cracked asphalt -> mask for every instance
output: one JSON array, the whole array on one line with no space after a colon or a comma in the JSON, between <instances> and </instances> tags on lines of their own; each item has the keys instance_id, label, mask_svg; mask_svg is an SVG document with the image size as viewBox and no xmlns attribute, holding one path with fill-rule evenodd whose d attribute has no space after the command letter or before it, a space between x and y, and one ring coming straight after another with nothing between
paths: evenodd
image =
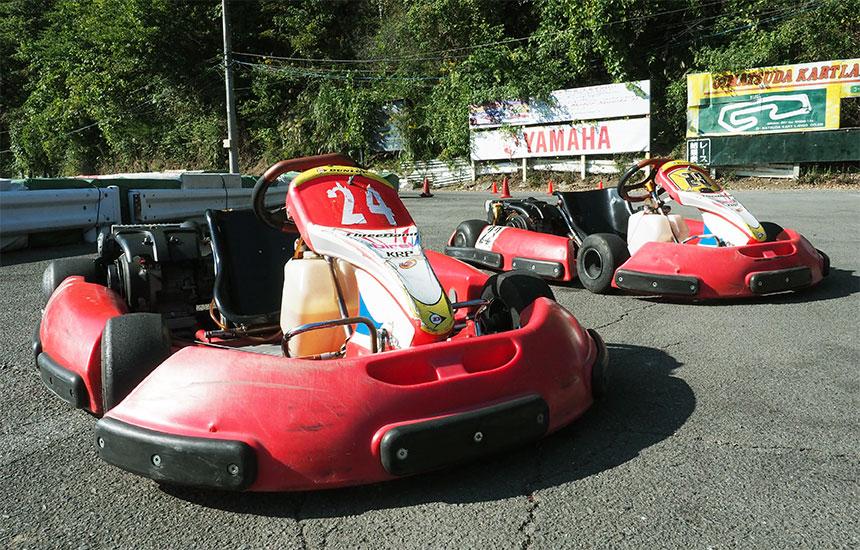
<instances>
[{"instance_id":1,"label":"cracked asphalt","mask_svg":"<svg viewBox=\"0 0 860 550\"><path fill-rule=\"evenodd\" d=\"M0 341L0 547L13 549L286 548L406 548L547 549L570 548L860 548L860 399L860 245L860 193L853 191L744 191L735 194L756 217L796 229L832 257L832 275L819 286L801 293L739 301L697 304L621 295L595 296L574 284L554 285L555 297L586 326L598 329L610 348L612 379L609 395L571 426L533 446L482 462L380 485L300 494L231 494L162 486L99 462L92 444L93 417L57 401L41 385L30 350L30 335L39 316L41 272L53 258L94 253L94 246L79 245L5 253L0 258L0 310L4 326ZM433 198L420 199L414 191L403 198L419 225L425 247L440 251L459 220L481 217L489 193L435 192Z\"/></svg>"}]
</instances>

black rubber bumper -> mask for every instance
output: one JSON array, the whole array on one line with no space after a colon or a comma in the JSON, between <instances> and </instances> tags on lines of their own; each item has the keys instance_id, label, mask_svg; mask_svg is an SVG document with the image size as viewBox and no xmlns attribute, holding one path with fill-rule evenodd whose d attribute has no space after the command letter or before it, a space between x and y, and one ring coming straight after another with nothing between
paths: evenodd
<instances>
[{"instance_id":1,"label":"black rubber bumper","mask_svg":"<svg viewBox=\"0 0 860 550\"><path fill-rule=\"evenodd\" d=\"M519 270L526 270L544 278L561 279L564 275L564 268L563 264L559 262L520 257L514 257L512 261L512 269Z\"/></svg>"},{"instance_id":2,"label":"black rubber bumper","mask_svg":"<svg viewBox=\"0 0 860 550\"><path fill-rule=\"evenodd\" d=\"M77 408L86 408L89 404L89 395L83 380L78 374L68 369L43 351L39 351L36 360L37 366L42 380L45 386L64 401ZM34 353L37 351L34 343Z\"/></svg>"},{"instance_id":3,"label":"black rubber bumper","mask_svg":"<svg viewBox=\"0 0 860 550\"><path fill-rule=\"evenodd\" d=\"M700 280L693 276L653 274L619 269L614 276L615 284L622 289L653 294L684 296L697 296L700 290Z\"/></svg>"},{"instance_id":4,"label":"black rubber bumper","mask_svg":"<svg viewBox=\"0 0 860 550\"><path fill-rule=\"evenodd\" d=\"M112 418L103 418L96 423L95 433L98 455L105 461L125 470L157 481L182 485L226 490L241 491L251 486L256 479L257 469L256 453L251 446L241 441L193 437L170 434L131 425Z\"/></svg>"},{"instance_id":5,"label":"black rubber bumper","mask_svg":"<svg viewBox=\"0 0 860 550\"><path fill-rule=\"evenodd\" d=\"M404 475L425 472L488 455L538 440L545 434L549 424L549 406L539 395L531 395L503 403L467 412L395 427L387 431L381 440L380 451L382 464L386 471L393 475Z\"/></svg>"},{"instance_id":6,"label":"black rubber bumper","mask_svg":"<svg viewBox=\"0 0 860 550\"><path fill-rule=\"evenodd\" d=\"M503 258L501 254L489 251L482 250L471 247L462 247L446 246L445 250L445 254L451 257L475 264L493 269L501 269L503 265Z\"/></svg>"},{"instance_id":7,"label":"black rubber bumper","mask_svg":"<svg viewBox=\"0 0 860 550\"><path fill-rule=\"evenodd\" d=\"M751 276L749 284L750 289L753 293L760 294L765 294L795 290L809 286L812 282L812 272L808 267L802 266L781 270L756 273Z\"/></svg>"}]
</instances>

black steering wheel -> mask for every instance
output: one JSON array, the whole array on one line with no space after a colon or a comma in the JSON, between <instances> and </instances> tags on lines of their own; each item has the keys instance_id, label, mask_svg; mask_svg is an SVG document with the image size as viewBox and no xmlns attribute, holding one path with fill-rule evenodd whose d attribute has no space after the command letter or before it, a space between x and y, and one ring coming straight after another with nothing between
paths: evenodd
<instances>
[{"instance_id":1,"label":"black steering wheel","mask_svg":"<svg viewBox=\"0 0 860 550\"><path fill-rule=\"evenodd\" d=\"M251 195L253 210L258 219L267 226L281 231L295 231L295 224L288 219L285 204L273 209L266 207L265 200L266 193L279 176L290 171L303 171L320 166L333 165L358 166L349 156L337 153L327 154L300 158L281 161L272 166L257 180Z\"/></svg>"},{"instance_id":2,"label":"black steering wheel","mask_svg":"<svg viewBox=\"0 0 860 550\"><path fill-rule=\"evenodd\" d=\"M625 200L631 203L641 202L651 196L651 190L654 189L654 180L658 168L670 160L663 158L652 158L650 159L644 159L631 167L621 177L617 185L618 194ZM644 168L652 165L654 168L644 179L634 184L629 181L634 175ZM647 193L632 195L628 192L644 188L648 188ZM666 191L663 188L655 189L658 195Z\"/></svg>"}]
</instances>

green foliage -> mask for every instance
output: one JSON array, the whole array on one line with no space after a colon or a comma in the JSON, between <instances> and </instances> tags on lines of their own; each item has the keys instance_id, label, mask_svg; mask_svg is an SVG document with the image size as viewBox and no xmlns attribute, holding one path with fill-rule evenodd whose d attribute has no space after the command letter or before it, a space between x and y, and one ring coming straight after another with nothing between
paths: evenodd
<instances>
[{"instance_id":1,"label":"green foliage","mask_svg":"<svg viewBox=\"0 0 860 550\"><path fill-rule=\"evenodd\" d=\"M504 98L544 97L554 89L645 79L652 82L652 140L657 153L680 153L684 137L687 73L857 57L860 40L860 0L392 0L307 0L230 2L242 166L259 168L285 157L338 151L365 158L370 153L381 108L397 101L396 122L406 144L405 159L454 158L469 155L468 105ZM0 9L0 175L54 175L173 167L224 168L227 159L220 142L226 134L222 56L221 6L219 0L5 0Z\"/></svg>"}]
</instances>

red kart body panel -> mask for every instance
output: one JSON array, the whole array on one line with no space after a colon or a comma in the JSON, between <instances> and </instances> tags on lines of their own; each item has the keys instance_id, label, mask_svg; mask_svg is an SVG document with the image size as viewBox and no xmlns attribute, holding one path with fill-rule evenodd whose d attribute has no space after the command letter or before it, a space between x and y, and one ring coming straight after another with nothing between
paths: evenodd
<instances>
[{"instance_id":1,"label":"red kart body panel","mask_svg":"<svg viewBox=\"0 0 860 550\"><path fill-rule=\"evenodd\" d=\"M734 298L799 290L818 284L829 273L829 258L797 233L771 222L759 222L742 204L713 180L705 169L685 161L653 158L640 160L623 174L617 185L605 190L555 192L555 204L534 198L489 200L486 205L488 224L481 220L465 220L455 229L446 246L446 254L486 268L504 271L524 269L549 280L571 281L575 276L582 278L583 287L595 293L607 293L612 287L636 293L697 299ZM699 210L701 220L687 219L670 213L670 207L659 195L665 191L674 203ZM652 170L641 182L633 183L630 178L649 166ZM646 194L629 194L642 188ZM638 212L632 205L643 202Z\"/></svg>"},{"instance_id":2,"label":"red kart body panel","mask_svg":"<svg viewBox=\"0 0 860 550\"><path fill-rule=\"evenodd\" d=\"M590 370L598 355L598 346L570 314L554 302L541 298L526 310L527 321L522 329L494 335L430 344L411 349L330 361L311 361L195 346L182 349L165 361L122 402L104 416L146 429L195 438L220 438L244 442L256 451L257 476L250 490L260 491L317 489L376 482L397 477L384 470L380 457L380 439L394 426L433 419L535 394L539 395L549 404L549 434L571 422L591 405Z\"/></svg>"},{"instance_id":3,"label":"red kart body panel","mask_svg":"<svg viewBox=\"0 0 860 550\"><path fill-rule=\"evenodd\" d=\"M43 349L51 351L51 357L82 378L89 396L89 403L86 409L96 414L102 414L101 377L101 339L104 326L108 319L129 312L128 307L119 295L102 285L85 282L84 277L68 277L54 292L47 304L40 328L40 337Z\"/></svg>"},{"instance_id":4,"label":"red kart body panel","mask_svg":"<svg viewBox=\"0 0 860 550\"><path fill-rule=\"evenodd\" d=\"M528 268L517 264L519 258L559 264L560 276L548 277L554 280L569 281L576 278L575 257L576 259L575 245L569 238L552 234L530 231L513 227L493 226L486 234L489 238L479 238L476 248L499 254L503 263L497 268L503 271ZM451 244L453 236L447 244Z\"/></svg>"},{"instance_id":5,"label":"red kart body panel","mask_svg":"<svg viewBox=\"0 0 860 550\"><path fill-rule=\"evenodd\" d=\"M458 321L467 327L450 340L398 350L327 360L307 360L255 352L255 348L233 349L174 339L172 353L95 425L99 452L143 454L146 466L129 470L158 480L175 481L159 475L158 469L188 458L211 474L213 458L195 450L209 445L239 445L251 451L253 467L247 483L237 486L196 478L190 485L257 491L313 490L377 482L432 469L436 466L404 472L394 471L384 456L385 437L397 431L483 412L533 399L547 408L531 418L540 425L540 433L513 442L518 445L561 429L585 412L593 403L592 370L606 367L606 348L595 333L586 330L561 305L540 297L521 314L521 328L476 337L474 323L458 311ZM85 282L82 277L68 277L46 304L40 331L42 354L83 378L89 398L82 407L102 415L100 345L106 320L129 312L120 296L105 286ZM440 253L426 252L445 291L463 301L479 298L488 275ZM432 444L444 456L450 432ZM139 451L144 444L165 442L157 453ZM478 440L479 433L471 432L464 446L493 443ZM176 439L186 446L181 453L171 446ZM217 466L221 476L230 480L225 467ZM117 434L134 433L128 440L117 439ZM232 458L228 468L240 469Z\"/></svg>"},{"instance_id":6,"label":"red kart body panel","mask_svg":"<svg viewBox=\"0 0 860 550\"><path fill-rule=\"evenodd\" d=\"M328 227L346 229L352 228L390 230L414 225L414 221L400 199L397 192L388 182L369 172L358 168L344 167L336 167L342 172L353 171L356 176L361 176L360 183L347 184L349 176L343 173L328 174L322 171L320 175L301 182L294 181L287 196L287 207L302 235L309 235L306 224L311 223Z\"/></svg>"},{"instance_id":7,"label":"red kart body panel","mask_svg":"<svg viewBox=\"0 0 860 550\"><path fill-rule=\"evenodd\" d=\"M785 281L794 289L818 284L826 274L826 260L807 239L790 229L785 229L776 241L724 247L700 245L697 237L686 243L654 242L646 243L618 268L612 282L612 287L642 294L683 296L698 299L720 299L746 297L769 292L753 290L752 280L754 276L804 268L810 271L801 281ZM479 238L475 248L498 255L499 264L493 268L505 271L516 269L529 269L536 261L557 264L560 277L539 273L542 277L553 280L570 281L577 278L576 261L576 246L570 238L511 227L489 226ZM695 292L685 288L675 293L655 283L651 292L641 287L641 280L650 276L696 280ZM706 232L702 220L685 218L691 235L700 235ZM640 283L636 288L624 284L624 273L638 275ZM448 243L453 242L453 234Z\"/></svg>"},{"instance_id":8,"label":"red kart body panel","mask_svg":"<svg viewBox=\"0 0 860 550\"><path fill-rule=\"evenodd\" d=\"M770 273L799 268L807 267L812 275L808 285L815 285L823 279L825 267L823 258L809 241L792 230L786 228L777 241L757 243L734 247L697 246L695 240L687 244L656 242L646 243L618 269L612 283L614 288L624 288L618 285L620 273L631 272L642 275L675 276L692 276L699 280L698 292L694 297L703 299L748 297L758 294L751 289L752 278L757 274ZM701 234L701 221L687 220L692 234Z\"/></svg>"},{"instance_id":9,"label":"red kart body panel","mask_svg":"<svg viewBox=\"0 0 860 550\"><path fill-rule=\"evenodd\" d=\"M484 284L488 277L485 273L476 268L437 252L425 249L425 254L442 286L450 296L450 290L455 290L456 300L476 299L480 297Z\"/></svg>"}]
</instances>

